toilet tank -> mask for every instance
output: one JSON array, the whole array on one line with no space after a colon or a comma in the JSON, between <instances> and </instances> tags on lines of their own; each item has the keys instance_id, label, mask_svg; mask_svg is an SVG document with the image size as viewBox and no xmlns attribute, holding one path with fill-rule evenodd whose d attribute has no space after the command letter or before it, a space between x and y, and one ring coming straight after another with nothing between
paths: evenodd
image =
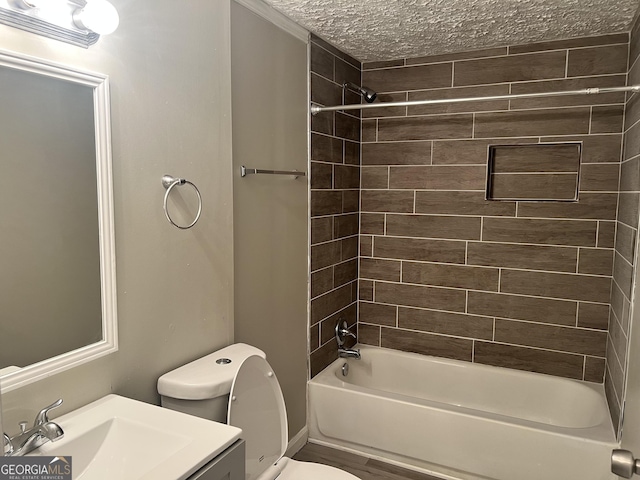
<instances>
[{"instance_id":1,"label":"toilet tank","mask_svg":"<svg viewBox=\"0 0 640 480\"><path fill-rule=\"evenodd\" d=\"M213 353L182 366L163 375L159 378L157 384L158 392L161 396L161 406L222 423L226 423L228 399L232 384L236 374L245 359L253 354L266 358L265 353L256 347L241 343L237 343L226 347Z\"/></svg>"}]
</instances>

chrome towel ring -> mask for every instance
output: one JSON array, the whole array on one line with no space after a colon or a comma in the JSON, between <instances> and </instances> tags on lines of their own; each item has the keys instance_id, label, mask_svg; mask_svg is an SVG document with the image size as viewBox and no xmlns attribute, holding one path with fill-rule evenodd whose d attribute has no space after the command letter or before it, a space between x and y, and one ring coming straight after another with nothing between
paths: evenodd
<instances>
[{"instance_id":1,"label":"chrome towel ring","mask_svg":"<svg viewBox=\"0 0 640 480\"><path fill-rule=\"evenodd\" d=\"M170 175L164 175L162 178L162 184L166 190L164 197L163 206L164 212L167 219L171 224L180 229L188 229L194 226L199 219L202 211L202 198L200 192L195 184L183 178L175 178ZM198 210L194 220L189 225L185 226L180 225L173 221L169 213L167 204L168 198L173 188L178 185L184 185L186 184L192 186L196 193L198 198Z\"/></svg>"}]
</instances>

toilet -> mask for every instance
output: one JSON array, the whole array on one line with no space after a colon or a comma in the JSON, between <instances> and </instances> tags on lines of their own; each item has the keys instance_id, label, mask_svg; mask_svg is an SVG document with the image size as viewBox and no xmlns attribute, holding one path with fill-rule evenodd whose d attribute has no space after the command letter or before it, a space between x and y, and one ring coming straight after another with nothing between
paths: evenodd
<instances>
[{"instance_id":1,"label":"toilet","mask_svg":"<svg viewBox=\"0 0 640 480\"><path fill-rule=\"evenodd\" d=\"M360 480L353 475L333 467L309 462L301 462L284 457L288 441L288 428L284 400L280 386L273 370L266 360L265 352L245 344L240 343L231 345L170 372L158 379L158 390L164 407L238 427L243 430L242 438L246 444L246 480L352 480Z\"/></svg>"}]
</instances>

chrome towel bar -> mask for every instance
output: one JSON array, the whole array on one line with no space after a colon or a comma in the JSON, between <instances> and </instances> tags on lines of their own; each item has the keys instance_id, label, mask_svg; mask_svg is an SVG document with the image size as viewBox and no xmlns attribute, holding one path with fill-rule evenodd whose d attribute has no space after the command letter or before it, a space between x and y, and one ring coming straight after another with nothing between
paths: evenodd
<instances>
[{"instance_id":1,"label":"chrome towel bar","mask_svg":"<svg viewBox=\"0 0 640 480\"><path fill-rule=\"evenodd\" d=\"M295 171L290 171L270 170L262 169L248 168L243 165L241 168L241 177L244 177L248 175L255 174L285 175L290 176L294 176L295 179L301 176L306 176L306 172Z\"/></svg>"}]
</instances>

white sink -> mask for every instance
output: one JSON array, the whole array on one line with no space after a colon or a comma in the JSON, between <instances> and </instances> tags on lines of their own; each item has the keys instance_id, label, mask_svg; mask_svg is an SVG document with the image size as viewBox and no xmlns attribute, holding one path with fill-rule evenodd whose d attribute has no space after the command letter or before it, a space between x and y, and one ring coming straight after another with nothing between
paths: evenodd
<instances>
[{"instance_id":1,"label":"white sink","mask_svg":"<svg viewBox=\"0 0 640 480\"><path fill-rule=\"evenodd\" d=\"M242 431L237 428L188 415L115 395L109 395L78 410L52 420L61 426L65 434L61 440L53 443L49 442L29 454L35 455L72 457L73 479L90 480L143 480L184 480L240 438Z\"/></svg>"}]
</instances>

